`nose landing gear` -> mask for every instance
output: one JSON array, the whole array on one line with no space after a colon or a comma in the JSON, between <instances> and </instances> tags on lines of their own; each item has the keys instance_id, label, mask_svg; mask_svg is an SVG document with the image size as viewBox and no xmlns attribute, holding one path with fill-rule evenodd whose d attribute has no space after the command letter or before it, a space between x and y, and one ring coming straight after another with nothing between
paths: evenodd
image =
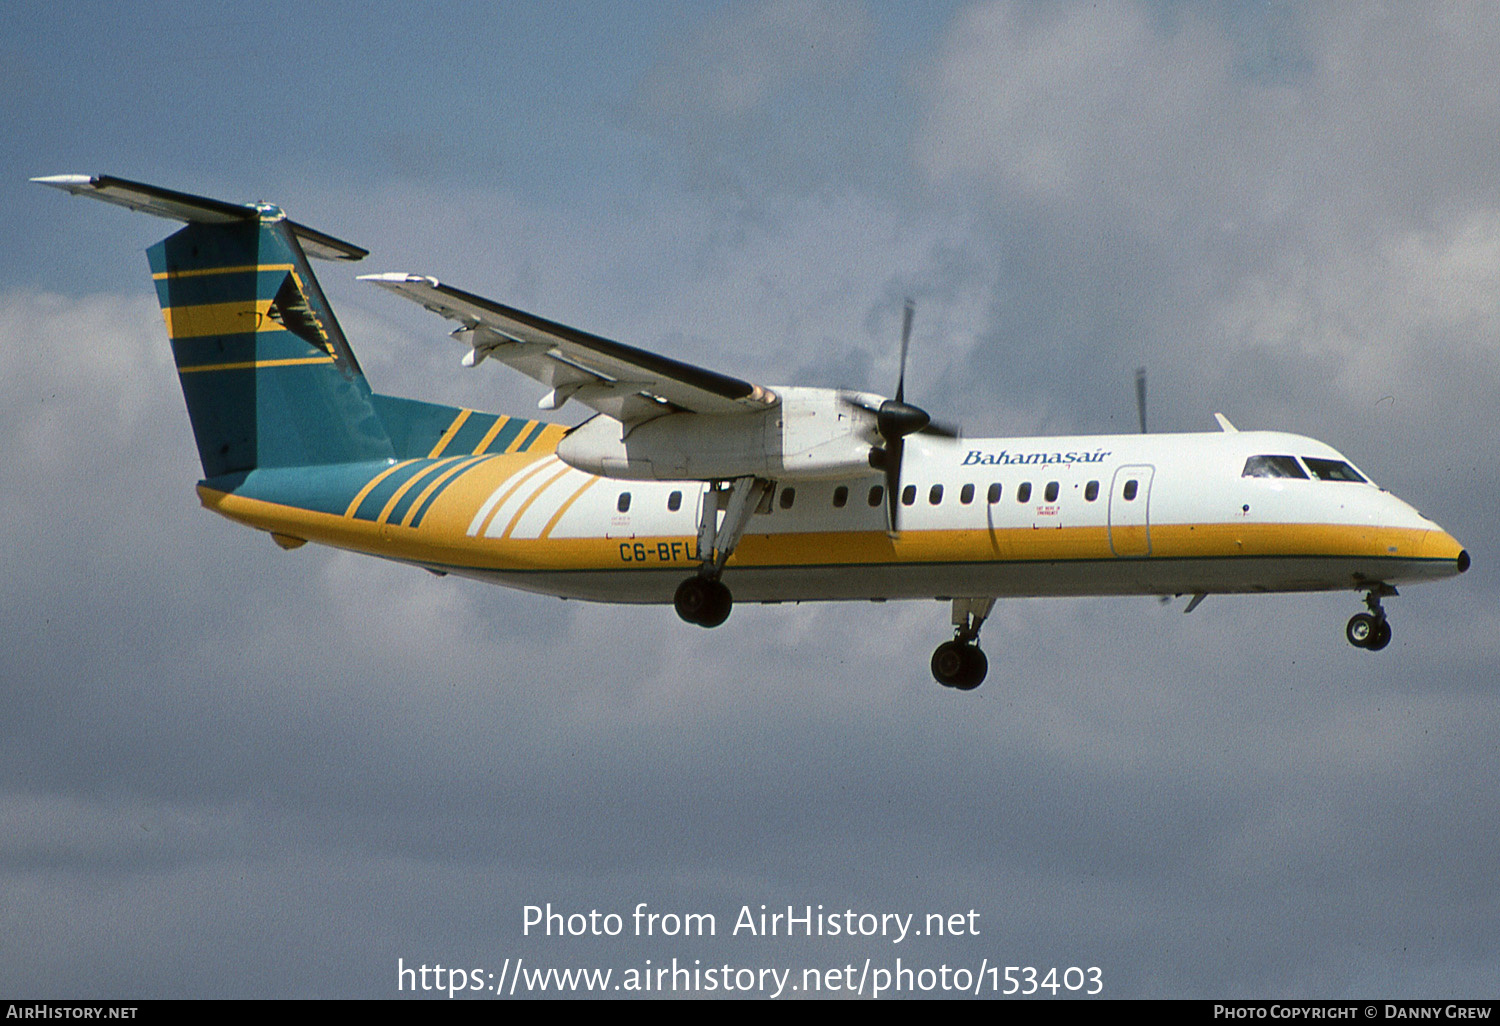
<instances>
[{"instance_id":1,"label":"nose landing gear","mask_svg":"<svg viewBox=\"0 0 1500 1026\"><path fill-rule=\"evenodd\" d=\"M1396 588L1382 583L1371 587L1365 601L1370 612L1354 614L1346 624L1346 637L1351 645L1373 651L1380 651L1390 643L1392 631L1381 603L1381 597L1398 595Z\"/></svg>"}]
</instances>

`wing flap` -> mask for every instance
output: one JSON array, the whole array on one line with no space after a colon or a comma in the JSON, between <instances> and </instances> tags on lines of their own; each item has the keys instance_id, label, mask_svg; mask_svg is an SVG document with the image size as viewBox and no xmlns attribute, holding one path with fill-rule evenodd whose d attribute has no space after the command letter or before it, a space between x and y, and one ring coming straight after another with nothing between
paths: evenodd
<instances>
[{"instance_id":1,"label":"wing flap","mask_svg":"<svg viewBox=\"0 0 1500 1026\"><path fill-rule=\"evenodd\" d=\"M552 391L543 401L543 408L555 408L570 397L628 425L678 410L721 415L762 411L778 402L774 393L755 384L596 336L465 292L430 277L400 273L361 276L365 280L404 297L461 326L453 334L473 347L469 364L490 356L547 385Z\"/></svg>"}]
</instances>

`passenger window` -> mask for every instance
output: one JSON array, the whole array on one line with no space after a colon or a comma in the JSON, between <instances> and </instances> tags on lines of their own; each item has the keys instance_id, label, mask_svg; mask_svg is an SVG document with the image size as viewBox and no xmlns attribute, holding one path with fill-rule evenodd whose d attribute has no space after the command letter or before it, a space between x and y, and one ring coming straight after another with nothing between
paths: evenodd
<instances>
[{"instance_id":1,"label":"passenger window","mask_svg":"<svg viewBox=\"0 0 1500 1026\"><path fill-rule=\"evenodd\" d=\"M793 505L795 497L795 489L792 487L787 487L783 489L780 498L780 507L784 510L789 510Z\"/></svg>"},{"instance_id":2,"label":"passenger window","mask_svg":"<svg viewBox=\"0 0 1500 1026\"><path fill-rule=\"evenodd\" d=\"M1138 482L1133 479L1126 482L1122 493L1124 501L1133 501L1136 497L1138 493Z\"/></svg>"},{"instance_id":3,"label":"passenger window","mask_svg":"<svg viewBox=\"0 0 1500 1026\"><path fill-rule=\"evenodd\" d=\"M871 507L876 507L880 505L883 499L884 490L881 485L872 486L868 494L868 505Z\"/></svg>"},{"instance_id":4,"label":"passenger window","mask_svg":"<svg viewBox=\"0 0 1500 1026\"><path fill-rule=\"evenodd\" d=\"M929 494L929 504L936 505L940 504L944 491L942 484L936 484L931 487Z\"/></svg>"},{"instance_id":5,"label":"passenger window","mask_svg":"<svg viewBox=\"0 0 1500 1026\"><path fill-rule=\"evenodd\" d=\"M848 498L849 490L847 486L840 485L835 490L833 494L833 506L836 508L842 508L846 505Z\"/></svg>"},{"instance_id":6,"label":"passenger window","mask_svg":"<svg viewBox=\"0 0 1500 1026\"><path fill-rule=\"evenodd\" d=\"M1058 499L1060 485L1058 481L1053 481L1046 484L1045 495L1046 502L1054 502Z\"/></svg>"},{"instance_id":7,"label":"passenger window","mask_svg":"<svg viewBox=\"0 0 1500 1026\"><path fill-rule=\"evenodd\" d=\"M617 508L618 512L623 513L628 512L631 502L631 493L627 492L621 492L617 500Z\"/></svg>"},{"instance_id":8,"label":"passenger window","mask_svg":"<svg viewBox=\"0 0 1500 1026\"><path fill-rule=\"evenodd\" d=\"M1284 478L1307 479L1307 475L1298 464L1294 457L1279 455L1259 455L1248 458L1242 473L1242 477Z\"/></svg>"},{"instance_id":9,"label":"passenger window","mask_svg":"<svg viewBox=\"0 0 1500 1026\"><path fill-rule=\"evenodd\" d=\"M975 486L971 483L963 486L960 493L960 502L967 505L971 503L974 497L975 491Z\"/></svg>"},{"instance_id":10,"label":"passenger window","mask_svg":"<svg viewBox=\"0 0 1500 1026\"><path fill-rule=\"evenodd\" d=\"M1333 481L1365 482L1364 478L1348 464L1344 461L1307 457L1303 457L1303 461L1318 480Z\"/></svg>"},{"instance_id":11,"label":"passenger window","mask_svg":"<svg viewBox=\"0 0 1500 1026\"><path fill-rule=\"evenodd\" d=\"M914 504L916 492L915 485L907 485L903 490L901 496L901 501L903 505L910 506Z\"/></svg>"},{"instance_id":12,"label":"passenger window","mask_svg":"<svg viewBox=\"0 0 1500 1026\"><path fill-rule=\"evenodd\" d=\"M682 501L682 495L681 491L674 490L669 496L667 505L669 510L674 512L680 509Z\"/></svg>"},{"instance_id":13,"label":"passenger window","mask_svg":"<svg viewBox=\"0 0 1500 1026\"><path fill-rule=\"evenodd\" d=\"M1091 502L1096 501L1099 493L1099 483L1096 479L1088 482L1085 488L1085 500Z\"/></svg>"},{"instance_id":14,"label":"passenger window","mask_svg":"<svg viewBox=\"0 0 1500 1026\"><path fill-rule=\"evenodd\" d=\"M1018 487L1017 494L1017 503L1025 503L1029 501L1031 494L1031 486L1030 482L1024 482Z\"/></svg>"},{"instance_id":15,"label":"passenger window","mask_svg":"<svg viewBox=\"0 0 1500 1026\"><path fill-rule=\"evenodd\" d=\"M987 499L988 503L993 504L997 503L1001 499L1002 488L999 483L993 483L988 486Z\"/></svg>"}]
</instances>

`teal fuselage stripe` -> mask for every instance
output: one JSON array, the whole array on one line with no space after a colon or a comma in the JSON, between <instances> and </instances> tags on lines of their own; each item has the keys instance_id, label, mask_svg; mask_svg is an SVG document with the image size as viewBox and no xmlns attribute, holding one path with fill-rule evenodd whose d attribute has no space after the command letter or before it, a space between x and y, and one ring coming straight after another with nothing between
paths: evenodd
<instances>
[{"instance_id":1,"label":"teal fuselage stripe","mask_svg":"<svg viewBox=\"0 0 1500 1026\"><path fill-rule=\"evenodd\" d=\"M475 466L488 461L492 457L478 456L465 461L463 467L425 499L412 518L411 527L415 528L420 527L423 519L437 498ZM399 518L393 513L391 520L395 521Z\"/></svg>"},{"instance_id":2,"label":"teal fuselage stripe","mask_svg":"<svg viewBox=\"0 0 1500 1026\"><path fill-rule=\"evenodd\" d=\"M389 468L389 462L382 460L314 467L262 469L224 479L210 479L203 483L210 487L250 498L312 511L342 516L359 491L374 477Z\"/></svg>"},{"instance_id":3,"label":"teal fuselage stripe","mask_svg":"<svg viewBox=\"0 0 1500 1026\"><path fill-rule=\"evenodd\" d=\"M399 524L418 497L431 481L460 461L453 458L443 458L433 462L420 474L411 479L415 482L407 490L393 508L387 519L388 523Z\"/></svg>"},{"instance_id":4,"label":"teal fuselage stripe","mask_svg":"<svg viewBox=\"0 0 1500 1026\"><path fill-rule=\"evenodd\" d=\"M362 501L354 515L356 519L375 521L386 504L404 484L436 467L453 463L453 459L421 459L392 473L379 483ZM413 491L420 490L415 485Z\"/></svg>"}]
</instances>

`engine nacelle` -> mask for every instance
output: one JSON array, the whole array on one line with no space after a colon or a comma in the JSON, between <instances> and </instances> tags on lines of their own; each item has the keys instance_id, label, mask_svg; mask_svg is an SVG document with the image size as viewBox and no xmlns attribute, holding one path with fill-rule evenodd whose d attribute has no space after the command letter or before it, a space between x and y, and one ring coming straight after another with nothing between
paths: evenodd
<instances>
[{"instance_id":1,"label":"engine nacelle","mask_svg":"<svg viewBox=\"0 0 1500 1026\"><path fill-rule=\"evenodd\" d=\"M872 474L869 451L880 442L873 413L845 401L839 392L829 389L776 387L779 404L764 411L724 415L683 412L664 415L634 427L622 438L621 423L601 414L571 430L558 444L557 455L567 464L591 474L630 480L722 480L743 477L820 479ZM879 397L860 397L878 404Z\"/></svg>"}]
</instances>

